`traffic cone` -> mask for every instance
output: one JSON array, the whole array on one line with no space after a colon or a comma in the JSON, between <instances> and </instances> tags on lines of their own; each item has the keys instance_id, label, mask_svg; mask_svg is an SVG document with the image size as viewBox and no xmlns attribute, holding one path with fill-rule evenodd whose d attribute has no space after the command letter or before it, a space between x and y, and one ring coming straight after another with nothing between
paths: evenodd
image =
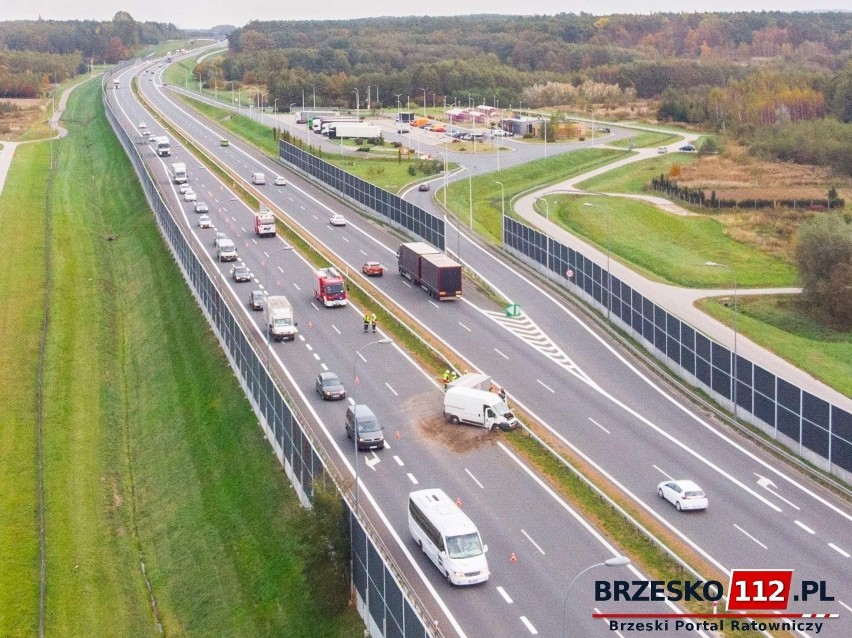
<instances>
[{"instance_id":1,"label":"traffic cone","mask_svg":"<svg viewBox=\"0 0 852 638\"><path fill-rule=\"evenodd\" d=\"M399 439L401 436L399 431L397 430L395 433L395 438Z\"/></svg>"},{"instance_id":2,"label":"traffic cone","mask_svg":"<svg viewBox=\"0 0 852 638\"><path fill-rule=\"evenodd\" d=\"M462 507L462 503L460 498L457 498L456 501L456 505L460 508Z\"/></svg>"},{"instance_id":3,"label":"traffic cone","mask_svg":"<svg viewBox=\"0 0 852 638\"><path fill-rule=\"evenodd\" d=\"M312 326L312 322L310 319L309 322L308 327L310 328L314 327Z\"/></svg>"},{"instance_id":4,"label":"traffic cone","mask_svg":"<svg viewBox=\"0 0 852 638\"><path fill-rule=\"evenodd\" d=\"M355 378L355 384L360 384L360 379L357 375Z\"/></svg>"},{"instance_id":5,"label":"traffic cone","mask_svg":"<svg viewBox=\"0 0 852 638\"><path fill-rule=\"evenodd\" d=\"M517 562L517 558L514 552L511 552L509 560L513 563Z\"/></svg>"}]
</instances>

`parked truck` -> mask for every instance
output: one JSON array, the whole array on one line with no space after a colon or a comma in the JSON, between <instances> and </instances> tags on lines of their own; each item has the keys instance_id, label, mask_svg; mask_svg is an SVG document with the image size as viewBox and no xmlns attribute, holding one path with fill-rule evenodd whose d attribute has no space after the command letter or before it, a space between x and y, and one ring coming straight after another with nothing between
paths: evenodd
<instances>
[{"instance_id":1,"label":"parked truck","mask_svg":"<svg viewBox=\"0 0 852 638\"><path fill-rule=\"evenodd\" d=\"M374 125L335 122L330 125L328 137L331 139L348 138L363 138L365 139L381 137L381 128Z\"/></svg>"},{"instance_id":2,"label":"parked truck","mask_svg":"<svg viewBox=\"0 0 852 638\"><path fill-rule=\"evenodd\" d=\"M462 297L462 266L442 253L423 255L420 260L420 286L433 297L439 300L453 300Z\"/></svg>"},{"instance_id":3,"label":"parked truck","mask_svg":"<svg viewBox=\"0 0 852 638\"><path fill-rule=\"evenodd\" d=\"M339 111L330 109L324 110L316 109L318 110L307 110L299 111L295 113L296 122L300 124L307 123L310 127L312 119L326 117L332 117L340 113Z\"/></svg>"},{"instance_id":4,"label":"parked truck","mask_svg":"<svg viewBox=\"0 0 852 638\"><path fill-rule=\"evenodd\" d=\"M173 179L175 184L182 184L187 182L187 178L186 167L185 163L172 163L172 173Z\"/></svg>"},{"instance_id":5,"label":"parked truck","mask_svg":"<svg viewBox=\"0 0 852 638\"><path fill-rule=\"evenodd\" d=\"M171 152L170 141L167 136L157 136L152 139L152 143L153 143L156 154L161 157L171 156Z\"/></svg>"},{"instance_id":6,"label":"parked truck","mask_svg":"<svg viewBox=\"0 0 852 638\"><path fill-rule=\"evenodd\" d=\"M254 215L255 219L254 229L256 234L261 237L272 237L276 236L276 230L275 217L271 210L262 205L261 206L261 210Z\"/></svg>"},{"instance_id":7,"label":"parked truck","mask_svg":"<svg viewBox=\"0 0 852 638\"><path fill-rule=\"evenodd\" d=\"M337 123L343 123L358 124L362 122L360 118L349 116L336 116L334 117L325 117L313 120L314 124L314 131L320 133L325 136L329 136L330 128Z\"/></svg>"},{"instance_id":8,"label":"parked truck","mask_svg":"<svg viewBox=\"0 0 852 638\"><path fill-rule=\"evenodd\" d=\"M315 289L315 298L323 303L325 307L343 306L348 303L344 280L341 274L334 267L326 267L328 268L319 269L314 272L316 280Z\"/></svg>"},{"instance_id":9,"label":"parked truck","mask_svg":"<svg viewBox=\"0 0 852 638\"><path fill-rule=\"evenodd\" d=\"M497 427L503 430L509 430L518 426L518 421L503 399L498 394L484 390L466 387L449 387L444 395L444 417L447 422L454 424L465 423L491 429Z\"/></svg>"},{"instance_id":10,"label":"parked truck","mask_svg":"<svg viewBox=\"0 0 852 638\"><path fill-rule=\"evenodd\" d=\"M421 260L424 255L431 254L438 254L440 251L433 246L424 242L411 242L402 244L397 253L399 271L400 275L408 279L413 283L419 285L421 274Z\"/></svg>"},{"instance_id":11,"label":"parked truck","mask_svg":"<svg viewBox=\"0 0 852 638\"><path fill-rule=\"evenodd\" d=\"M276 341L289 340L294 340L298 331L296 327L292 305L285 296L271 296L267 298L265 306L267 329L270 337Z\"/></svg>"}]
</instances>

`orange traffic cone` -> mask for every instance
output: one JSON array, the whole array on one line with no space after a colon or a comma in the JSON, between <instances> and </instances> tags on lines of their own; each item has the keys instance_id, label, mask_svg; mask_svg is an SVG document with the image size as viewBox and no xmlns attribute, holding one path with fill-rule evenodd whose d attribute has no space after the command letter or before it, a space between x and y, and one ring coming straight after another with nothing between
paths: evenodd
<instances>
[{"instance_id":1,"label":"orange traffic cone","mask_svg":"<svg viewBox=\"0 0 852 638\"><path fill-rule=\"evenodd\" d=\"M395 433L395 438L399 439L401 436L399 431L397 430Z\"/></svg>"},{"instance_id":2,"label":"orange traffic cone","mask_svg":"<svg viewBox=\"0 0 852 638\"><path fill-rule=\"evenodd\" d=\"M510 555L510 559L509 557L510 562L514 563L517 562L517 558L514 552L513 551Z\"/></svg>"},{"instance_id":3,"label":"orange traffic cone","mask_svg":"<svg viewBox=\"0 0 852 638\"><path fill-rule=\"evenodd\" d=\"M310 328L314 327L312 325L312 321L309 320L309 322L308 327Z\"/></svg>"},{"instance_id":4,"label":"orange traffic cone","mask_svg":"<svg viewBox=\"0 0 852 638\"><path fill-rule=\"evenodd\" d=\"M456 505L460 508L462 507L462 503L460 498L457 498L456 501Z\"/></svg>"}]
</instances>

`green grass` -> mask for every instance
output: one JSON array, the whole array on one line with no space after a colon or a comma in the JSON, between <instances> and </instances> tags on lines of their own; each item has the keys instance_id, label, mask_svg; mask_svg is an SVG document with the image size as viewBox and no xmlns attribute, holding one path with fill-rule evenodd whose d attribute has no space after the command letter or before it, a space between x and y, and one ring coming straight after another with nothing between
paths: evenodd
<instances>
[{"instance_id":1,"label":"green grass","mask_svg":"<svg viewBox=\"0 0 852 638\"><path fill-rule=\"evenodd\" d=\"M362 624L350 610L332 613L321 607L322 592L307 584L303 514L214 338L166 250L129 165L101 112L100 88L94 83L77 88L65 117L71 136L62 142L51 196L53 228L53 285L45 369L45 452L48 635L136 636L156 634L139 563L144 560L166 634L234 636L360 636ZM16 188L4 191L0 225L16 239L0 258L10 260L0 277L3 298L21 302L2 306L3 334L16 337L2 340L3 359L21 364L3 367L0 399L7 411L0 439L0 504L0 553L0 636L32 636L35 632L38 578L33 461L33 382L43 294L44 238L42 224L48 144L28 147L29 157L13 165Z\"/></svg>"},{"instance_id":2,"label":"green grass","mask_svg":"<svg viewBox=\"0 0 852 638\"><path fill-rule=\"evenodd\" d=\"M798 296L779 295L755 297L739 296L738 303L737 330L751 340L772 351L847 396L852 396L852 332L834 331L808 316ZM730 298L700 300L697 306L712 316L732 326L734 314Z\"/></svg>"},{"instance_id":3,"label":"green grass","mask_svg":"<svg viewBox=\"0 0 852 638\"><path fill-rule=\"evenodd\" d=\"M664 212L645 202L614 197L598 197L555 195L548 197L551 218L604 251L608 248L614 256L644 274L675 284L690 287L732 287L732 273L724 268L705 266L706 261L723 263L734 269L739 287L780 287L796 285L796 270L792 265L728 238L724 233L724 227L716 220L702 216L679 216ZM544 213L544 207L539 204L539 211Z\"/></svg>"},{"instance_id":4,"label":"green grass","mask_svg":"<svg viewBox=\"0 0 852 638\"><path fill-rule=\"evenodd\" d=\"M44 270L45 266L44 211L50 156L49 146L45 143L20 145L9 170L0 200L0 235L13 239L0 254L0 360L0 405L4 406L0 431L0 577L0 635L14 637L32 636L37 634L38 574L38 528L36 498L36 459L34 390L36 382L41 321L44 311Z\"/></svg>"},{"instance_id":5,"label":"green grass","mask_svg":"<svg viewBox=\"0 0 852 638\"><path fill-rule=\"evenodd\" d=\"M661 174L668 175L673 165L687 166L697 159L696 153L666 153L653 158L632 163L612 170L577 184L577 188L592 192L602 192L633 193L659 195L645 190L645 185Z\"/></svg>"},{"instance_id":6,"label":"green grass","mask_svg":"<svg viewBox=\"0 0 852 638\"><path fill-rule=\"evenodd\" d=\"M612 146L627 148L632 144L636 148L642 148L653 147L671 144L682 138L680 136L662 132L642 131L638 131L636 134L626 138L622 138L611 143Z\"/></svg>"},{"instance_id":7,"label":"green grass","mask_svg":"<svg viewBox=\"0 0 852 638\"><path fill-rule=\"evenodd\" d=\"M470 200L469 191L472 185L474 223L476 230L492 241L499 242L501 238L501 188L494 180L502 181L505 192L505 208L508 215L512 209L510 203L514 197L533 188L546 186L599 167L623 157L625 153L603 149L584 149L578 151L541 159L518 166L481 176L474 177L470 185L466 179L450 184L447 196L447 205L464 223L468 223L470 211ZM443 201L442 188L436 194L437 201Z\"/></svg>"}]
</instances>

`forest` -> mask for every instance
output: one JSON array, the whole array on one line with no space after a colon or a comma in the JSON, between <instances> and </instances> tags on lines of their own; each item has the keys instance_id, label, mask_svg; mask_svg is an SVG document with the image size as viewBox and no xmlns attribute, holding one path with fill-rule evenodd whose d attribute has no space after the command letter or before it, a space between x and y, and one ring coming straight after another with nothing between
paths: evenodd
<instances>
[{"instance_id":1,"label":"forest","mask_svg":"<svg viewBox=\"0 0 852 638\"><path fill-rule=\"evenodd\" d=\"M747 144L759 138L761 152L780 158L803 157L826 164L836 161L835 153L813 152L791 146L807 131L817 137L809 146L819 151L820 138L848 140L852 131L852 13L820 13L744 12L636 15L476 16L383 18L349 20L251 22L229 34L229 53L223 58L202 63L195 68L196 77L211 86L226 88L247 84L265 88L267 102L333 105L353 108L358 95L362 107L395 106L397 94L410 105L481 104L514 108L551 107L565 111L594 109L604 114L641 100L653 102L658 120L689 124L698 129L735 135ZM786 128L806 122L817 124L787 135ZM852 174L847 158L840 172Z\"/></svg>"},{"instance_id":2,"label":"forest","mask_svg":"<svg viewBox=\"0 0 852 638\"><path fill-rule=\"evenodd\" d=\"M0 22L0 97L31 98L41 95L52 83L64 81L86 70L89 63L113 64L130 57L143 46L155 44L161 41L180 38L183 33L173 25L153 22L136 22L128 13L120 11L109 21L55 21L49 20Z\"/></svg>"}]
</instances>

